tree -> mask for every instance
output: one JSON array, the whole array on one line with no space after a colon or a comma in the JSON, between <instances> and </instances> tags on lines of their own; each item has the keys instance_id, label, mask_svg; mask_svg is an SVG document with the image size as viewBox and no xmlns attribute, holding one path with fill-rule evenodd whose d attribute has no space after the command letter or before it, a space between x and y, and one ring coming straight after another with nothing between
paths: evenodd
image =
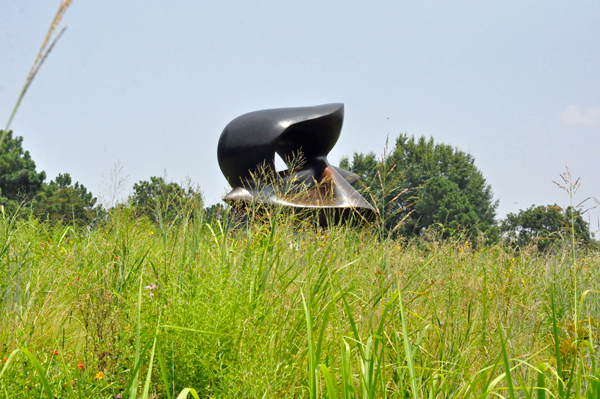
<instances>
[{"instance_id":1,"label":"tree","mask_svg":"<svg viewBox=\"0 0 600 399\"><path fill-rule=\"evenodd\" d=\"M175 182L166 183L164 178L152 176L149 181L144 181L134 184L134 192L131 198L132 205L143 215L148 216L150 220L160 223L165 223L170 224L186 216L184 213L192 210L196 208L201 210L203 202L201 192L196 188L190 186L185 189Z\"/></svg>"},{"instance_id":2,"label":"tree","mask_svg":"<svg viewBox=\"0 0 600 399\"><path fill-rule=\"evenodd\" d=\"M85 187L77 182L73 186L71 176L68 174L59 174L55 180L43 185L33 203L33 212L42 219L56 222L60 221L68 223L74 221L80 225L87 225L91 223L97 214L95 207L97 199Z\"/></svg>"},{"instance_id":3,"label":"tree","mask_svg":"<svg viewBox=\"0 0 600 399\"><path fill-rule=\"evenodd\" d=\"M416 203L415 210L422 218L418 221L424 226L436 225L443 226L447 233L452 233L458 231L464 226L478 226L479 219L475 209L465 194L461 191L456 183L444 177L436 176L426 181L422 190L419 194L420 201Z\"/></svg>"},{"instance_id":4,"label":"tree","mask_svg":"<svg viewBox=\"0 0 600 399\"><path fill-rule=\"evenodd\" d=\"M0 146L0 203L10 212L20 211L21 216L27 215L32 212L43 219L53 221L70 221L76 220L78 224L89 224L93 219L95 215L94 207L96 200L90 192L80 183L71 184L71 178L69 174L59 174L55 181L45 183L46 175L45 171L37 172L35 163L31 158L29 151L23 151L23 137L13 137L13 131L0 131L0 137L5 137Z\"/></svg>"},{"instance_id":5,"label":"tree","mask_svg":"<svg viewBox=\"0 0 600 399\"><path fill-rule=\"evenodd\" d=\"M31 158L29 151L24 151L22 145L23 137L18 136L13 138L13 131L0 131L0 136L4 136L4 139L0 145L0 204L5 206L10 211L15 211L20 206L27 207L32 199L40 190L46 177L45 172L37 172L35 163Z\"/></svg>"},{"instance_id":6,"label":"tree","mask_svg":"<svg viewBox=\"0 0 600 399\"><path fill-rule=\"evenodd\" d=\"M222 223L225 222L226 216L228 212L228 207L227 207L221 203L217 203L209 206L204 209L204 220L209 223L212 223L218 221Z\"/></svg>"},{"instance_id":7,"label":"tree","mask_svg":"<svg viewBox=\"0 0 600 399\"><path fill-rule=\"evenodd\" d=\"M586 244L590 244L593 240L589 228L589 224L583 219L580 211L571 207L564 209L555 204L550 206L537 206L533 205L529 208L525 210L520 210L518 214L509 213L501 224L501 230L506 240L513 245L521 247L534 242L540 251L544 251L561 242L565 239L568 243L570 239L572 220L576 240L581 243Z\"/></svg>"},{"instance_id":8,"label":"tree","mask_svg":"<svg viewBox=\"0 0 600 399\"><path fill-rule=\"evenodd\" d=\"M498 235L495 220L497 204L494 200L491 188L475 164L472 156L456 148L446 144L435 143L433 138L415 137L401 134L397 139L392 152L388 154L385 152L379 161L374 153L364 154L354 152L351 162L348 157L342 159L340 166L359 175L364 186L358 190L369 200L376 202L380 212L385 218L385 227L387 231L394 231L407 236L419 235L432 225L438 225L443 228L444 235L448 236L457 230L461 230L473 238L480 232L486 233L491 239Z\"/></svg>"}]
</instances>

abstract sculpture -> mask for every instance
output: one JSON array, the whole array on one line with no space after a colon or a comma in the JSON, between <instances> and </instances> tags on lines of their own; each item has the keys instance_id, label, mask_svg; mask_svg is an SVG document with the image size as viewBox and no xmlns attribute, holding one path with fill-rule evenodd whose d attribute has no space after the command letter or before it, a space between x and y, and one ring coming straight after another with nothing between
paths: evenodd
<instances>
[{"instance_id":1,"label":"abstract sculpture","mask_svg":"<svg viewBox=\"0 0 600 399\"><path fill-rule=\"evenodd\" d=\"M219 167L233 189L223 200L237 209L253 204L268 206L281 205L297 209L318 211L321 226L326 224L327 215L334 215L334 221L345 220L354 215L361 220L372 220L378 212L351 186L359 180L357 175L329 164L327 156L339 138L343 122L344 104L327 104L319 106L274 109L251 112L236 118L227 125L221 135L217 151ZM279 155L290 169L275 173L275 152Z\"/></svg>"}]
</instances>

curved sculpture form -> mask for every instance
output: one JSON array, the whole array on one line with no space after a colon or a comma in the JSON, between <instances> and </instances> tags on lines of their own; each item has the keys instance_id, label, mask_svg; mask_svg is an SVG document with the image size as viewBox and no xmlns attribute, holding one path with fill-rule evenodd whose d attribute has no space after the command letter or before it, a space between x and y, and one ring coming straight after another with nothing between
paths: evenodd
<instances>
[{"instance_id":1,"label":"curved sculpture form","mask_svg":"<svg viewBox=\"0 0 600 399\"><path fill-rule=\"evenodd\" d=\"M339 138L343 122L344 104L338 103L307 107L273 109L251 112L236 118L225 127L220 138L217 151L219 166L233 189L223 200L235 207L242 207L250 203L269 205L284 205L295 208L312 209L336 209L336 219L349 217L355 210L363 219L372 220L378 212L351 186L359 180L357 175L329 164L327 156ZM274 159L276 152L290 168L300 154L302 161L297 167L276 174Z\"/></svg>"}]
</instances>

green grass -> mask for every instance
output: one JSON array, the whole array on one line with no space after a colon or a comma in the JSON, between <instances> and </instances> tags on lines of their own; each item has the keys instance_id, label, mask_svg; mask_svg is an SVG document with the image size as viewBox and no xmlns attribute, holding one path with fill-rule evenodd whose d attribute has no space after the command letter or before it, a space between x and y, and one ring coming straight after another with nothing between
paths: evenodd
<instances>
[{"instance_id":1,"label":"green grass","mask_svg":"<svg viewBox=\"0 0 600 399\"><path fill-rule=\"evenodd\" d=\"M0 215L0 360L0 397L134 398L293 398L568 398L600 398L600 369L598 365L598 298L594 290L599 288L600 255L590 252L539 254L530 248L517 252L501 246L480 246L460 240L385 241L363 229L335 228L323 231L282 218L231 232L218 224L206 225L199 215L185 223L156 226L124 209L111 215L110 221L89 231L67 226L58 227Z\"/></svg>"}]
</instances>

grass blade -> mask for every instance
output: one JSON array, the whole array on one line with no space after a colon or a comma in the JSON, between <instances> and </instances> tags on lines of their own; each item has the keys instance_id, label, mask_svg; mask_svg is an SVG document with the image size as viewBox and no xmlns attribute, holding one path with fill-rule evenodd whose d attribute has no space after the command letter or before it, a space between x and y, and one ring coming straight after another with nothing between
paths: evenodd
<instances>
[{"instance_id":1,"label":"grass blade","mask_svg":"<svg viewBox=\"0 0 600 399\"><path fill-rule=\"evenodd\" d=\"M28 357L39 376L43 386L46 391L47 395L50 399L53 399L53 395L49 384L47 380L43 369L33 354L26 349L19 350Z\"/></svg>"},{"instance_id":2,"label":"grass blade","mask_svg":"<svg viewBox=\"0 0 600 399\"><path fill-rule=\"evenodd\" d=\"M316 364L317 360L315 357L315 348L313 338L314 333L312 323L312 319L310 307L310 301L308 306L302 291L300 292L305 313L307 329L308 341L308 359L309 397L312 399L317 399L317 394L316 371L317 373Z\"/></svg>"},{"instance_id":3,"label":"grass blade","mask_svg":"<svg viewBox=\"0 0 600 399\"><path fill-rule=\"evenodd\" d=\"M338 392L330 372L326 365L322 364L321 363L320 367L326 387L327 391L328 398L331 399L338 399Z\"/></svg>"},{"instance_id":4,"label":"grass blade","mask_svg":"<svg viewBox=\"0 0 600 399\"><path fill-rule=\"evenodd\" d=\"M144 390L143 392L142 399L147 399L149 391L153 366L153 362L156 348L157 339L157 335L155 335L152 347L148 369L145 384Z\"/></svg>"},{"instance_id":5,"label":"grass blade","mask_svg":"<svg viewBox=\"0 0 600 399\"><path fill-rule=\"evenodd\" d=\"M18 349L16 349L10 354L5 363L4 366L0 372L0 382L2 378L2 377L8 368L13 358L17 355L20 350Z\"/></svg>"},{"instance_id":6,"label":"grass blade","mask_svg":"<svg viewBox=\"0 0 600 399\"><path fill-rule=\"evenodd\" d=\"M402 331L404 342L404 346L406 358L408 366L411 383L412 394L414 399L419 399L418 387L417 387L415 370L413 362L413 351L410 343L408 337L408 331L406 323L404 309L402 301L402 297L399 293L399 300L398 300L401 319Z\"/></svg>"},{"instance_id":7,"label":"grass blade","mask_svg":"<svg viewBox=\"0 0 600 399\"><path fill-rule=\"evenodd\" d=\"M540 399L546 399L546 395L545 374L545 366L543 363L538 366L537 381L537 398Z\"/></svg>"},{"instance_id":8,"label":"grass blade","mask_svg":"<svg viewBox=\"0 0 600 399\"><path fill-rule=\"evenodd\" d=\"M160 369L163 382L167 396L167 399L171 399L171 394L169 390L169 380L165 361L164 356L162 349L163 348L159 345L158 350L157 348Z\"/></svg>"},{"instance_id":9,"label":"grass blade","mask_svg":"<svg viewBox=\"0 0 600 399\"><path fill-rule=\"evenodd\" d=\"M353 398L355 390L354 389L352 376L351 363L350 359L351 357L351 352L349 344L342 338L341 343L341 348L342 368L341 372L342 398L347 399Z\"/></svg>"},{"instance_id":10,"label":"grass blade","mask_svg":"<svg viewBox=\"0 0 600 399\"><path fill-rule=\"evenodd\" d=\"M183 399L187 398L188 394L190 394L196 399L200 399L199 396L196 391L192 388L184 388L177 397L176 399Z\"/></svg>"},{"instance_id":11,"label":"grass blade","mask_svg":"<svg viewBox=\"0 0 600 399\"><path fill-rule=\"evenodd\" d=\"M132 375L125 391L125 394L123 399L132 398L131 394L136 395L137 391L137 387L138 375L142 360L150 346L150 343L148 343L141 353L140 357L136 363L134 368L132 372Z\"/></svg>"},{"instance_id":12,"label":"grass blade","mask_svg":"<svg viewBox=\"0 0 600 399\"><path fill-rule=\"evenodd\" d=\"M502 357L505 370L506 378L507 385L509 393L509 399L515 399L514 388L512 380L511 371L510 367L504 339L502 332L501 325L499 329L498 329L500 337L501 345Z\"/></svg>"},{"instance_id":13,"label":"grass blade","mask_svg":"<svg viewBox=\"0 0 600 399\"><path fill-rule=\"evenodd\" d=\"M558 389L559 397L563 397L564 391L563 379L562 366L562 362L560 348L560 339L558 330L556 312L554 295L554 291L552 291L551 296L552 319L553 327L553 334L555 346L556 369L558 376Z\"/></svg>"},{"instance_id":14,"label":"grass blade","mask_svg":"<svg viewBox=\"0 0 600 399\"><path fill-rule=\"evenodd\" d=\"M142 285L143 269L139 279L138 297L137 308L137 324L136 329L135 352L135 363L139 366L140 357L141 337L141 314L142 292ZM131 391L129 393L131 399L136 399L138 382L137 367L133 377L132 383L130 387Z\"/></svg>"}]
</instances>

